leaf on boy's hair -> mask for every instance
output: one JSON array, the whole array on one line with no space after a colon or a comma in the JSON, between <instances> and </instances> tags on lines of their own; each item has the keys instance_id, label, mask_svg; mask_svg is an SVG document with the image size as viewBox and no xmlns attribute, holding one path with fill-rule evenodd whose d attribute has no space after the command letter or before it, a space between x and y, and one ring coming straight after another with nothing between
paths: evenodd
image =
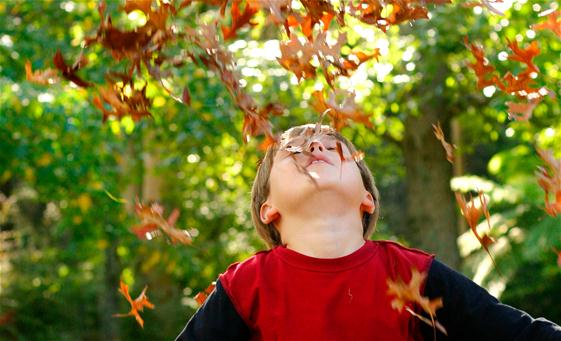
<instances>
[{"instance_id":1,"label":"leaf on boy's hair","mask_svg":"<svg viewBox=\"0 0 561 341\"><path fill-rule=\"evenodd\" d=\"M206 300L211 293L212 293L216 286L216 282L212 282L205 290L196 294L194 298L195 300L199 305L199 306L203 305Z\"/></svg>"},{"instance_id":2,"label":"leaf on boy's hair","mask_svg":"<svg viewBox=\"0 0 561 341\"><path fill-rule=\"evenodd\" d=\"M124 314L114 314L113 317L121 317L134 316L139 325L143 328L144 322L139 313L143 311L144 307L154 309L155 305L148 301L148 297L146 295L147 285L143 290L139 296L133 301L130 295L128 286L121 279L119 291L127 300L131 304L131 309L128 313Z\"/></svg>"},{"instance_id":3,"label":"leaf on boy's hair","mask_svg":"<svg viewBox=\"0 0 561 341\"><path fill-rule=\"evenodd\" d=\"M395 281L389 278L387 280L388 289L387 294L395 298L391 301L392 308L402 312L404 309L413 315L434 328L438 328L442 332L447 335L445 328L435 320L436 311L443 306L442 298L429 299L429 298L421 295L421 287L426 279L427 273L425 272L421 273L416 268L412 268L411 280L406 284L402 278L397 278ZM411 309L411 305L417 305L430 316L430 320L427 319L416 313Z\"/></svg>"},{"instance_id":4,"label":"leaf on boy's hair","mask_svg":"<svg viewBox=\"0 0 561 341\"><path fill-rule=\"evenodd\" d=\"M490 219L490 215L488 210L487 201L482 191L479 191L478 196L480 204L479 207L475 202L470 196L468 202L461 193L457 192L455 194L456 199L462 213L474 235L491 259L493 263L496 265L488 247L496 241L487 234L481 235L477 230L478 221L483 213L488 223L489 230L491 230Z\"/></svg>"},{"instance_id":5,"label":"leaf on boy's hair","mask_svg":"<svg viewBox=\"0 0 561 341\"><path fill-rule=\"evenodd\" d=\"M454 163L454 159L453 150L456 146L449 143L445 140L444 134L441 127L440 122L437 122L437 125L432 124L433 130L436 137L441 143L444 149L445 149L446 155L447 160L451 163Z\"/></svg>"},{"instance_id":6,"label":"leaf on boy's hair","mask_svg":"<svg viewBox=\"0 0 561 341\"><path fill-rule=\"evenodd\" d=\"M131 228L132 232L136 234L141 239L152 239L159 235L156 231L158 228L168 237L172 244L178 243L185 244L191 244L192 238L188 231L176 228L175 224L179 216L179 210L175 208L166 220L163 216L163 208L160 204L155 203L150 206L143 205L137 202L135 209L137 216L142 219L142 224Z\"/></svg>"},{"instance_id":7,"label":"leaf on boy's hair","mask_svg":"<svg viewBox=\"0 0 561 341\"><path fill-rule=\"evenodd\" d=\"M538 154L540 157L546 164L547 169L543 167L538 167L538 171L536 173L538 183L545 193L545 209L546 213L553 217L561 214L561 159L556 159L551 151L537 149ZM553 197L553 202L551 199Z\"/></svg>"}]
</instances>

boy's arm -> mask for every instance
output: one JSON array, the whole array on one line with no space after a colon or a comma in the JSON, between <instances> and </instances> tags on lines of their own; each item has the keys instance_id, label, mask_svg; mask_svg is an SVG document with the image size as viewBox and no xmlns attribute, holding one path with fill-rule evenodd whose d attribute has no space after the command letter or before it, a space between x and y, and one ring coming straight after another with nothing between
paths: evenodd
<instances>
[{"instance_id":1,"label":"boy's arm","mask_svg":"<svg viewBox=\"0 0 561 341\"><path fill-rule=\"evenodd\" d=\"M217 280L215 289L209 296L203 304L188 322L186 326L175 341L183 341L187 340L192 341L202 340L206 341L223 340L250 340L250 330L238 313L226 293L219 280Z\"/></svg>"},{"instance_id":2,"label":"boy's arm","mask_svg":"<svg viewBox=\"0 0 561 341\"><path fill-rule=\"evenodd\" d=\"M523 311L501 303L484 289L479 286L466 277L436 260L433 260L425 286L424 295L430 298L442 297L444 306L437 311L437 319L446 329L448 333L448 339L437 330L437 339L464 340L561 340L561 327L543 318L535 319ZM433 339L433 328L423 324L422 329L423 334L428 341Z\"/></svg>"}]
</instances>

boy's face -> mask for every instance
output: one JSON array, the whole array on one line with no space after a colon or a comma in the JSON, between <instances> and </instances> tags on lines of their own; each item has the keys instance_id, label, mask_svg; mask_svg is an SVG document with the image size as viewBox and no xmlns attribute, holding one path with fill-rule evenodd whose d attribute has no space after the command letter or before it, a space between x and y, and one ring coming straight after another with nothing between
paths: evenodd
<instances>
[{"instance_id":1,"label":"boy's face","mask_svg":"<svg viewBox=\"0 0 561 341\"><path fill-rule=\"evenodd\" d=\"M370 208L364 209L363 204L365 200L372 200L372 196L364 187L359 168L352 159L351 154L347 147L333 135L322 133L310 137L305 134L288 139L282 143L274 158L269 179L270 193L265 204L277 210L280 215L289 214L295 210L313 207L316 201L318 205L317 209L320 214L328 208L323 199L336 202L336 206L343 207L348 204L350 209L356 208L357 212L370 211Z\"/></svg>"}]
</instances>

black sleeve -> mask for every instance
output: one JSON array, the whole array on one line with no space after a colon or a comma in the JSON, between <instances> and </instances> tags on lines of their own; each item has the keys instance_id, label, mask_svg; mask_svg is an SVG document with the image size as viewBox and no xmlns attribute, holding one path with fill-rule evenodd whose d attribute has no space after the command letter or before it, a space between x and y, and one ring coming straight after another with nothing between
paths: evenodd
<instances>
[{"instance_id":1,"label":"black sleeve","mask_svg":"<svg viewBox=\"0 0 561 341\"><path fill-rule=\"evenodd\" d=\"M223 340L249 340L251 332L249 328L237 312L221 284L217 279L215 289L188 322L184 329L176 339L176 341L195 341L202 340L206 341Z\"/></svg>"},{"instance_id":2,"label":"black sleeve","mask_svg":"<svg viewBox=\"0 0 561 341\"><path fill-rule=\"evenodd\" d=\"M444 326L448 333L448 338L437 330L436 340L561 340L561 327L543 318L534 319L525 312L501 303L484 289L476 284L466 277L434 259L430 268L425 286L425 291L424 295L430 298L443 297L443 308L437 310L436 318ZM425 340L433 340L435 335L432 327L422 323L421 329Z\"/></svg>"}]
</instances>

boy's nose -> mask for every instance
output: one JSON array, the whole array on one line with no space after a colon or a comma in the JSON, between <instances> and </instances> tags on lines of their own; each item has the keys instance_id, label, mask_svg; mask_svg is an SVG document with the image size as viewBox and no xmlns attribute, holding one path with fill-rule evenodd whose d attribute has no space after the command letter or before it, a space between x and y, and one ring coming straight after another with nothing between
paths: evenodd
<instances>
[{"instance_id":1,"label":"boy's nose","mask_svg":"<svg viewBox=\"0 0 561 341\"><path fill-rule=\"evenodd\" d=\"M313 153L314 151L319 152L324 152L325 150L325 146L319 141L312 141L309 147L309 152Z\"/></svg>"}]
</instances>

